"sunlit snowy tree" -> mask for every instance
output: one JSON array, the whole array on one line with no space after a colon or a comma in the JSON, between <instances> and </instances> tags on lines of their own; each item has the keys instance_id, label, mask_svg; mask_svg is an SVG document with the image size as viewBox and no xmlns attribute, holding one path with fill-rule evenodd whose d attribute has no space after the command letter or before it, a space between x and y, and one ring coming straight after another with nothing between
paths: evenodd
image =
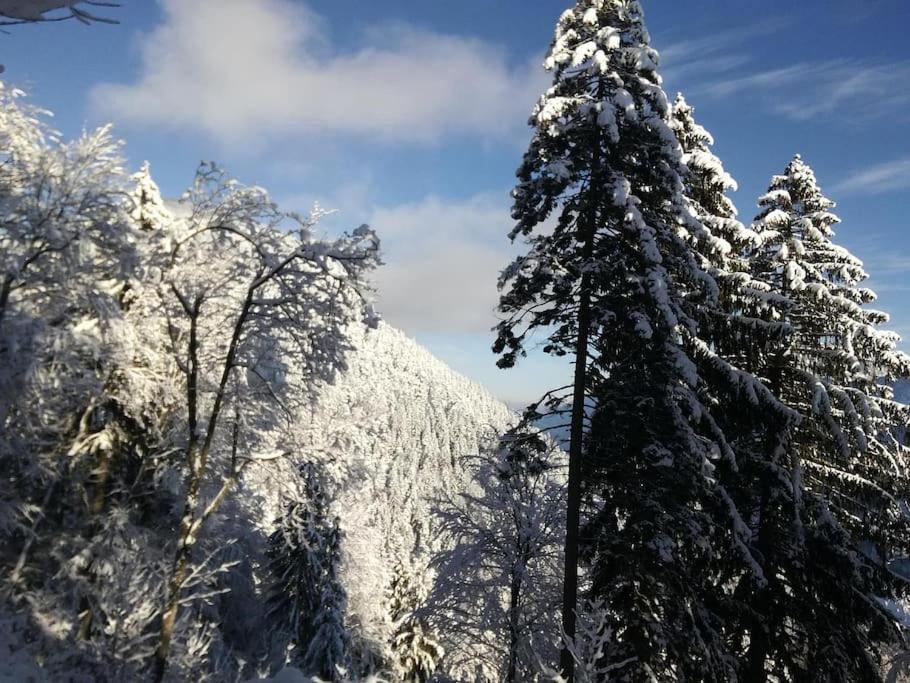
<instances>
[{"instance_id":1,"label":"sunlit snowy tree","mask_svg":"<svg viewBox=\"0 0 910 683\"><path fill-rule=\"evenodd\" d=\"M129 315L129 301L142 272L139 233L131 218L130 181L122 168L121 147L106 127L65 143L41 121L41 112L23 103L22 92L3 88L0 119L5 154L2 166L2 290L0 294L0 460L4 474L6 510L13 509L10 549L14 550L9 580L15 605L30 604L36 613L57 611L61 603L74 606L75 635L85 655L122 666L150 655L148 631L160 604L163 569L154 552L154 534L136 527L139 519L159 512L168 499L155 483L161 471L156 450L169 426L168 411L175 406L174 376L160 372L161 349L148 346Z\"/></svg>"},{"instance_id":2,"label":"sunlit snowy tree","mask_svg":"<svg viewBox=\"0 0 910 683\"><path fill-rule=\"evenodd\" d=\"M167 207L162 197L159 187L152 177L149 162L144 162L139 171L132 175L134 186L130 194L132 205L131 217L139 229L146 232L166 232L175 219L172 213Z\"/></svg>"},{"instance_id":3,"label":"sunlit snowy tree","mask_svg":"<svg viewBox=\"0 0 910 683\"><path fill-rule=\"evenodd\" d=\"M385 603L392 626L390 644L392 656L392 666L397 680L407 683L427 683L435 672L444 654L444 649L420 612L426 599L425 579L409 563L400 560L392 570L392 580L386 592Z\"/></svg>"},{"instance_id":4,"label":"sunlit snowy tree","mask_svg":"<svg viewBox=\"0 0 910 683\"><path fill-rule=\"evenodd\" d=\"M762 209L754 225L759 244L746 252L753 277L769 283L781 302L771 307L770 317L786 322L790 332L760 349L755 370L767 378L774 392L802 418L764 437L768 461L753 495L755 545L769 580L753 599L759 619L749 629L746 675L756 680L771 674L782 679L874 680L880 677L882 648L898 640L897 621L889 606L905 589L892 570L892 561L908 556L907 451L895 434L908 420L907 407L894 403L891 382L910 373L910 359L896 349L897 335L877 329L888 317L864 306L874 301L876 294L860 285L867 277L859 260L831 240L838 218L831 212L835 204L823 195L810 168L797 156L758 201Z\"/></svg>"},{"instance_id":5,"label":"sunlit snowy tree","mask_svg":"<svg viewBox=\"0 0 910 683\"><path fill-rule=\"evenodd\" d=\"M185 468L184 503L156 658L156 679L164 675L182 588L200 529L226 499L249 464L282 457L281 446L262 429L249 428L274 422L276 410L288 417L294 390L312 396L320 382L328 381L344 368L344 358L350 347L344 329L360 320L373 322L363 277L377 262L378 239L365 225L333 242L317 240L312 231L319 214L308 218L280 211L262 188L242 186L212 164L204 163L184 198L189 210L164 257L157 282L147 287L158 296L154 310L166 325L174 361L184 377L186 433L182 446ZM214 490L206 496L206 484L214 477Z\"/></svg>"},{"instance_id":6,"label":"sunlit snowy tree","mask_svg":"<svg viewBox=\"0 0 910 683\"><path fill-rule=\"evenodd\" d=\"M118 363L124 356L120 343L129 333L119 299L137 261L125 195L129 183L121 167L120 146L105 127L64 143L42 122L41 111L22 103L22 93L0 86L0 136L5 144L0 172L0 365L0 421L3 425L0 452L8 482L15 490L5 499L31 506L36 525L64 479L82 482L91 511L99 512L99 491L106 489L104 462L111 449L111 440L121 437L128 441L131 418L124 415L115 431L104 431L100 413L123 413L122 404L110 397L119 383ZM32 540L25 543L19 563L24 561Z\"/></svg>"},{"instance_id":7,"label":"sunlit snowy tree","mask_svg":"<svg viewBox=\"0 0 910 683\"><path fill-rule=\"evenodd\" d=\"M432 624L442 635L448 653L444 662L446 672L464 679L499 681L533 680L543 662L552 661L558 637L557 617L559 604L561 533L564 510L564 489L556 466L558 449L539 434L522 429L504 435L497 452L468 459L464 463L473 469L476 488L444 501L437 510L445 545L432 561L438 573L426 607Z\"/></svg>"}]
</instances>

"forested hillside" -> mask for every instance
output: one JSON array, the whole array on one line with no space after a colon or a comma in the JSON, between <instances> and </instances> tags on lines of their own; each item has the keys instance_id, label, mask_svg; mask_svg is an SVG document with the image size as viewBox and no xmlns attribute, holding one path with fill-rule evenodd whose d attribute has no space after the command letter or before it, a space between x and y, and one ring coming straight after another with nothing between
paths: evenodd
<instances>
[{"instance_id":1,"label":"forested hillside","mask_svg":"<svg viewBox=\"0 0 910 683\"><path fill-rule=\"evenodd\" d=\"M344 539L344 565L341 573L357 635L381 648L388 639L390 624L384 596L393 579L396 565L402 564L428 584L427 564L433 552L439 550L438 523L431 510L443 497L467 490L472 475L464 457L494 448L499 435L516 420L514 415L479 386L451 370L406 336L382 323L376 330L353 333L355 350L348 359L348 368L334 385L326 387L314 409L302 426L303 456L319 463L329 477L333 512L339 516ZM285 471L271 470L267 480L249 485L254 496L286 486Z\"/></svg>"}]
</instances>

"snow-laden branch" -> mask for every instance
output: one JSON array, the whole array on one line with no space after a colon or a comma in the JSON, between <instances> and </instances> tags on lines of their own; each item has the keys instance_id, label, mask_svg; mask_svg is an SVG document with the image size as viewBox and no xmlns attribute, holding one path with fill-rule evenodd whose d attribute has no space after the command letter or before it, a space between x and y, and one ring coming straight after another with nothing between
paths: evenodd
<instances>
[{"instance_id":1,"label":"snow-laden branch","mask_svg":"<svg viewBox=\"0 0 910 683\"><path fill-rule=\"evenodd\" d=\"M81 6L85 5L93 7L105 7L109 8L120 7L120 3L97 0L0 0L0 17L6 17L5 21L0 19L0 26L5 26L32 23L53 22L75 19L85 24L97 23L118 24L117 20L97 15ZM55 14L55 12L66 10L66 14Z\"/></svg>"}]
</instances>

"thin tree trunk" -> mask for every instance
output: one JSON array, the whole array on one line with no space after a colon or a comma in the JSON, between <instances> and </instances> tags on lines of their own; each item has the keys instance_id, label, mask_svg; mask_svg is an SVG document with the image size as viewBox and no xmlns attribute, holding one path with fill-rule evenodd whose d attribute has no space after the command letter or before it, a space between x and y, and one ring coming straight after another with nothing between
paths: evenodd
<instances>
[{"instance_id":1,"label":"thin tree trunk","mask_svg":"<svg viewBox=\"0 0 910 683\"><path fill-rule=\"evenodd\" d=\"M586 272L582 277L578 323L579 330L576 351L570 438L565 547L564 581L562 615L562 629L568 642L575 637L578 582L579 526L580 520L582 442L584 435L585 402L587 378L587 353L590 319L589 277ZM574 681L574 658L566 642L560 654L560 668L567 683ZM585 244L585 252L588 257L592 249L591 240Z\"/></svg>"},{"instance_id":2,"label":"thin tree trunk","mask_svg":"<svg viewBox=\"0 0 910 683\"><path fill-rule=\"evenodd\" d=\"M6 275L3 280L2 285L0 285L0 324L2 324L8 303L14 279L11 275Z\"/></svg>"},{"instance_id":3,"label":"thin tree trunk","mask_svg":"<svg viewBox=\"0 0 910 683\"><path fill-rule=\"evenodd\" d=\"M757 544L761 559L762 569L768 583L767 587L756 593L752 600L757 614L751 629L749 646L745 657L746 669L744 680L750 683L763 683L768 680L765 666L770 650L770 641L773 624L771 623L774 612L773 596L769 590L774 579L773 567L769 561L772 547L769 526L766 519L769 513L771 488L770 473L763 473L762 490L759 507L758 534ZM769 377L770 390L776 398L781 399L782 386L783 360L781 354L775 354ZM780 438L780 432L776 431L774 435L775 440ZM777 449L776 442L770 446Z\"/></svg>"},{"instance_id":4,"label":"thin tree trunk","mask_svg":"<svg viewBox=\"0 0 910 683\"><path fill-rule=\"evenodd\" d=\"M192 475L188 488L180 530L180 540L176 551L172 574L168 586L167 600L162 616L158 646L155 653L154 670L154 680L159 683L164 677L173 636L173 632L179 607L179 595L185 581L198 528L195 518L202 481L202 469L191 464ZM191 460L197 460L201 456L197 453L191 453Z\"/></svg>"},{"instance_id":5,"label":"thin tree trunk","mask_svg":"<svg viewBox=\"0 0 910 683\"><path fill-rule=\"evenodd\" d=\"M744 680L750 683L764 683L767 679L765 665L770 649L770 614L772 606L767 603L771 597L768 590L764 589L756 593L753 597L753 602L757 615L754 619L749 635L749 646L745 657L746 669ZM769 583L772 579L768 576L770 567L767 558L769 554L770 544L767 539L768 527L765 520L770 500L770 486L765 475L759 511L758 547L762 557L762 568Z\"/></svg>"},{"instance_id":6,"label":"thin tree trunk","mask_svg":"<svg viewBox=\"0 0 910 683\"><path fill-rule=\"evenodd\" d=\"M155 651L153 667L153 678L158 683L164 679L179 603L179 594L184 582L192 550L195 512L205 467L204 457L198 448L197 392L198 374L198 350L197 323L202 300L198 296L191 306L174 290L190 318L190 335L187 360L187 406L188 410L187 487L178 541L172 573L167 587L167 598L162 615L158 646Z\"/></svg>"},{"instance_id":7,"label":"thin tree trunk","mask_svg":"<svg viewBox=\"0 0 910 683\"><path fill-rule=\"evenodd\" d=\"M578 319L578 333L575 348L572 409L570 425L569 468L567 487L567 504L564 558L564 577L562 615L562 629L566 640L560 654L560 669L566 683L574 683L574 658L568 644L575 639L578 589L578 569L581 483L586 390L587 386L588 343L591 322L590 275L587 265L593 255L598 203L592 199L585 219L579 227L579 240L582 244L582 271L580 283ZM600 179L601 155L599 132L596 132L592 155L592 168L588 190L589 194L598 192ZM598 87L598 93L602 95L603 87Z\"/></svg>"},{"instance_id":8,"label":"thin tree trunk","mask_svg":"<svg viewBox=\"0 0 910 683\"><path fill-rule=\"evenodd\" d=\"M204 472L203 459L204 453L191 453L189 459L192 476L188 488L180 531L180 541L175 555L174 568L168 586L168 596L162 616L158 646L155 653L153 674L155 683L161 683L165 673L179 607L179 597L187 574L196 537L202 525L221 505L237 480L243 468L238 462L239 435L240 421L239 414L235 412L235 417L232 429L232 448L229 474L225 478L219 491L201 514L197 514Z\"/></svg>"},{"instance_id":9,"label":"thin tree trunk","mask_svg":"<svg viewBox=\"0 0 910 683\"><path fill-rule=\"evenodd\" d=\"M255 293L301 255L296 250L269 269L260 268L247 289L246 296L234 325L222 370L200 445L198 404L199 359L198 320L204 297L199 294L192 303L171 282L171 288L190 320L190 337L187 358L187 391L188 431L187 464L189 468L188 483L179 541L175 556L172 575L168 585L168 596L162 616L159 638L153 665L154 680L159 683L164 677L176 620L180 604L179 595L185 581L194 543L203 523L220 505L227 496L240 473L237 462L239 418L235 419L231 470L221 489L209 506L198 514L202 483L215 434L218 428L230 376L233 370L247 320L253 307Z\"/></svg>"},{"instance_id":10,"label":"thin tree trunk","mask_svg":"<svg viewBox=\"0 0 910 683\"><path fill-rule=\"evenodd\" d=\"M179 605L179 595L185 579L191 553L192 545L185 535L176 555L173 572L168 587L168 598L162 618L158 646L155 652L153 678L156 683L160 683L164 678ZM186 519L181 527L186 527Z\"/></svg>"},{"instance_id":11,"label":"thin tree trunk","mask_svg":"<svg viewBox=\"0 0 910 683\"><path fill-rule=\"evenodd\" d=\"M509 648L509 659L507 677L508 683L514 683L516 680L519 637L519 621L520 597L522 586L522 580L521 575L517 568L513 568L510 589L509 620L509 635L510 639Z\"/></svg>"}]
</instances>

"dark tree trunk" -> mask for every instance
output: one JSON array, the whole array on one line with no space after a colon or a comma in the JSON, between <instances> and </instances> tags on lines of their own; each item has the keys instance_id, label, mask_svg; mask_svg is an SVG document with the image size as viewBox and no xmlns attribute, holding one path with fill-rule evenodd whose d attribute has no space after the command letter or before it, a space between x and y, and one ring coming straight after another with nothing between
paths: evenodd
<instances>
[{"instance_id":1,"label":"dark tree trunk","mask_svg":"<svg viewBox=\"0 0 910 683\"><path fill-rule=\"evenodd\" d=\"M590 301L586 286L587 276L583 276L579 318L579 331L575 362L572 416L571 420L565 546L564 584L562 612L562 627L566 638L573 639L575 635L578 582L579 527L580 519L582 442L584 435L584 414L585 410L588 327L590 323ZM566 682L571 683L574 679L574 659L567 645L561 651L560 667Z\"/></svg>"},{"instance_id":2,"label":"dark tree trunk","mask_svg":"<svg viewBox=\"0 0 910 683\"><path fill-rule=\"evenodd\" d=\"M6 275L3 280L2 285L0 285L0 324L3 321L11 292L14 279L11 275Z\"/></svg>"},{"instance_id":3,"label":"dark tree trunk","mask_svg":"<svg viewBox=\"0 0 910 683\"><path fill-rule=\"evenodd\" d=\"M576 615L578 596L578 572L581 487L585 410L587 383L588 346L591 322L591 277L586 265L594 253L594 240L598 211L598 194L601 176L601 140L599 130L593 133L594 140L591 162L591 172L587 190L589 198L584 217L578 228L578 238L582 245L583 269L580 280L577 326L578 332L574 357L573 399L570 426L569 467L567 487L567 502L563 601L562 610L562 627L566 640L573 642L576 631ZM566 683L573 683L575 662L567 642L560 652L560 669ZM598 87L598 95L604 97L604 89L602 85Z\"/></svg>"},{"instance_id":4,"label":"dark tree trunk","mask_svg":"<svg viewBox=\"0 0 910 683\"><path fill-rule=\"evenodd\" d=\"M768 584L763 590L757 591L753 599L756 615L749 635L750 641L745 659L746 665L744 680L750 683L764 683L767 679L766 664L771 648L771 638L773 634L775 609L771 587L775 580L771 557L773 541L769 537L771 533L767 518L770 514L771 498L771 474L765 471L762 476L762 494L760 499L757 537L757 545L761 558L761 566ZM783 359L782 354L775 354L769 374L769 389L780 400L782 391ZM769 449L775 449L781 433L778 429L773 435L775 441L769 444ZM786 423L781 429L787 429Z\"/></svg>"},{"instance_id":5,"label":"dark tree trunk","mask_svg":"<svg viewBox=\"0 0 910 683\"><path fill-rule=\"evenodd\" d=\"M578 588L578 568L581 485L585 411L587 379L588 344L591 321L590 276L586 270L582 275L580 285L578 321L578 335L574 361L573 398L570 429L569 470L567 490L567 502L563 601L562 610L562 626L565 637L571 641L575 637ZM586 263L593 255L593 231L596 212L592 210L583 235L583 258ZM574 681L574 658L566 644L560 654L560 668L567 683Z\"/></svg>"},{"instance_id":6,"label":"dark tree trunk","mask_svg":"<svg viewBox=\"0 0 910 683\"><path fill-rule=\"evenodd\" d=\"M749 633L750 642L746 655L746 669L744 680L750 683L764 683L767 679L765 665L770 649L770 614L772 605L768 604L772 598L767 588L756 592L753 597L756 615ZM767 560L770 554L770 544L768 538L768 526L765 519L770 503L770 487L766 473L763 485L759 511L758 542L758 549L762 557L762 568L768 581L772 580L769 574L770 564Z\"/></svg>"},{"instance_id":7,"label":"dark tree trunk","mask_svg":"<svg viewBox=\"0 0 910 683\"><path fill-rule=\"evenodd\" d=\"M507 678L508 683L512 683L516 682L519 638L519 622L520 600L522 585L522 579L520 571L513 567L510 589L509 622L509 660Z\"/></svg>"}]
</instances>

